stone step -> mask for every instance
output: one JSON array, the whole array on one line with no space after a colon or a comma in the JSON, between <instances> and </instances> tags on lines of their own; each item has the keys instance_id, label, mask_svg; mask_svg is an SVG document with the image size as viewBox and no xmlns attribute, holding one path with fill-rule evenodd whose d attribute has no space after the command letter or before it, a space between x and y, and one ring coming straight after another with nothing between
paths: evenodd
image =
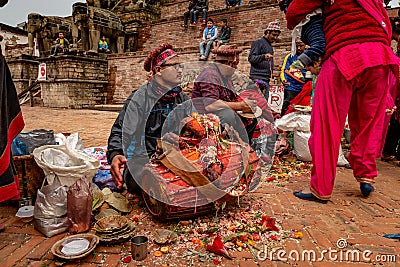
<instances>
[{"instance_id":1,"label":"stone step","mask_svg":"<svg viewBox=\"0 0 400 267\"><path fill-rule=\"evenodd\" d=\"M103 111L109 111L118 112L123 108L123 104L105 104L101 105L94 105L91 109Z\"/></svg>"}]
</instances>

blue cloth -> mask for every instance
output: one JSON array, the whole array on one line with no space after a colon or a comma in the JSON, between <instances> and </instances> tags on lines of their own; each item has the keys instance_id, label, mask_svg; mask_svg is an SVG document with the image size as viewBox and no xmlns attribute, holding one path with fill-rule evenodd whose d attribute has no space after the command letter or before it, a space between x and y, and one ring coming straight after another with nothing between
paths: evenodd
<instances>
[{"instance_id":1,"label":"blue cloth","mask_svg":"<svg viewBox=\"0 0 400 267\"><path fill-rule=\"evenodd\" d=\"M385 234L384 237L392 239L400 239L400 231L399 233L393 234Z\"/></svg>"},{"instance_id":2,"label":"blue cloth","mask_svg":"<svg viewBox=\"0 0 400 267\"><path fill-rule=\"evenodd\" d=\"M296 92L300 92L302 89L304 84L301 83L296 80L290 76L285 73L284 74L285 80L291 84L289 86L285 86L285 90L293 91ZM285 66L285 70L289 70L290 65L296 60L298 59L298 56L296 55L292 55L290 54L287 58ZM302 71L303 76L305 76L306 71L304 68Z\"/></svg>"},{"instance_id":3,"label":"blue cloth","mask_svg":"<svg viewBox=\"0 0 400 267\"><path fill-rule=\"evenodd\" d=\"M315 61L325 53L326 42L325 41L325 37L323 29L323 21L321 15L316 15L311 17L309 22L302 27L301 39L305 44L311 46L303 54L299 56L299 59L306 65L310 64L313 61ZM308 56L306 57L302 55Z\"/></svg>"},{"instance_id":4,"label":"blue cloth","mask_svg":"<svg viewBox=\"0 0 400 267\"><path fill-rule=\"evenodd\" d=\"M12 142L11 148L11 152L12 156L22 156L27 155L27 147L26 143L22 142L17 138L19 137L15 137Z\"/></svg>"},{"instance_id":5,"label":"blue cloth","mask_svg":"<svg viewBox=\"0 0 400 267\"><path fill-rule=\"evenodd\" d=\"M99 188L101 190L107 187L108 188L112 191L118 191L118 189L112 178L110 170L101 170L99 169L96 173L93 178L93 181Z\"/></svg>"}]
</instances>

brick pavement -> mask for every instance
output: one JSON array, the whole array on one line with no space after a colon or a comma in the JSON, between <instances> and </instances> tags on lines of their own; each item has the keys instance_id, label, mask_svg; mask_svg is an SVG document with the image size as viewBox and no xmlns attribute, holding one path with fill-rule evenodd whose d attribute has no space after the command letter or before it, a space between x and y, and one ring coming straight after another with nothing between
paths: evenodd
<instances>
[{"instance_id":1,"label":"brick pavement","mask_svg":"<svg viewBox=\"0 0 400 267\"><path fill-rule=\"evenodd\" d=\"M262 210L275 217L281 224L283 230L301 230L305 236L300 240L286 239L283 248L287 253L294 250L301 254L303 250L312 250L318 253L324 249L336 249L336 241L342 238L347 240L349 250L357 249L361 251L369 250L373 253L370 258L380 255L396 255L397 263L375 263L380 266L400 266L400 251L398 241L384 238L383 234L400 232L399 211L400 207L398 197L397 184L400 178L400 168L384 163L379 162L380 176L376 186L376 190L369 199L362 198L357 185L350 171L342 168L338 168L338 176L332 201L325 205L316 203L299 201L292 196L292 190L307 186L308 179L303 177L293 179L284 187L267 184L254 193L251 197L263 197L265 206ZM1 206L0 211L0 222L7 226L6 230L0 234L0 265L5 266L55 266L56 261L50 251L51 246L66 234L48 238L44 237L34 229L32 223L23 223L14 216L17 210L17 206ZM101 245L96 248L96 253L80 261L70 262L63 266L137 266L134 262L127 264L122 263L121 259L129 254L129 242L119 245L109 246ZM339 262L314 262L292 261L288 263L266 260L255 263L249 251L240 253L232 253L237 257L230 261L223 258L221 266L316 266L371 266L373 263ZM184 259L172 258L173 253L160 259L156 259L150 253L148 258L142 262L143 266L188 266ZM138 231L151 231L165 224L157 223L146 216L147 222ZM147 213L142 207L136 207L132 214ZM195 263L195 266L214 266L214 263L202 264Z\"/></svg>"},{"instance_id":2,"label":"brick pavement","mask_svg":"<svg viewBox=\"0 0 400 267\"><path fill-rule=\"evenodd\" d=\"M293 250L301 254L305 250L311 250L319 253L324 249L336 249L336 242L343 237L349 246L341 251L356 250L363 252L369 250L373 253L369 257L374 259L378 256L388 259L394 254L397 262L377 262L371 263L330 261L327 255L322 262L294 261L283 262L276 259L272 261L268 259L255 262L248 251L231 253L235 256L233 260L222 259L221 266L238 266L242 267L263 266L312 266L317 267L342 266L346 267L367 266L400 266L400 252L399 241L384 238L383 234L400 232L400 196L397 191L400 180L400 168L383 162L378 162L380 174L376 184L376 191L367 199L362 197L357 184L350 169L337 168L338 175L333 196L330 202L325 205L319 203L300 201L291 194L293 190L306 187L309 181L307 177L299 177L293 178L282 187L272 183L265 184L259 189L244 200L237 212L247 208L252 202L248 199L262 199L262 211L269 216L276 218L283 230L301 230L304 236L301 240L285 239L281 249L288 253ZM34 229L32 222L24 223L15 216L18 206L0 206L0 222L6 225L6 230L0 233L0 266L41 266L98 266L139 266L136 262L122 263L122 259L129 254L129 242L113 246L99 245L93 254L79 261L65 262L60 262L51 254L50 249L55 242L67 234L63 234L47 239ZM150 253L147 259L139 263L143 266L187 266L187 260L175 257L176 253L167 254L160 258L156 258ZM136 229L140 233L149 233L159 227L168 227L169 224L160 223L152 220L143 207L136 206L131 214L138 214L144 218L142 224ZM213 262L199 263L194 261L194 266L215 266ZM31 112L43 111L40 109L28 109L24 107L26 117ZM149 250L154 250L157 246L151 243ZM111 126L99 123L104 129ZM90 139L92 134L82 133ZM113 119L109 118L106 123L112 123ZM114 113L103 116L115 116ZM88 128L86 119L86 126L80 128ZM91 117L95 114L90 111Z\"/></svg>"}]
</instances>

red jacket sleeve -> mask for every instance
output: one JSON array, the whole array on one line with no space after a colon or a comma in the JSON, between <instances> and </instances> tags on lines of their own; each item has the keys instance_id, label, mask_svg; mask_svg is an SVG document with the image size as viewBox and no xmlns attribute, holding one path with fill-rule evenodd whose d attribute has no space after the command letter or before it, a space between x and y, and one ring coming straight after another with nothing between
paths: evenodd
<instances>
[{"instance_id":1,"label":"red jacket sleeve","mask_svg":"<svg viewBox=\"0 0 400 267\"><path fill-rule=\"evenodd\" d=\"M318 8L322 7L323 1L321 0L294 0L289 6L289 7L286 13L287 27L287 28L291 30L305 18L307 14L311 13L312 12Z\"/></svg>"}]
</instances>

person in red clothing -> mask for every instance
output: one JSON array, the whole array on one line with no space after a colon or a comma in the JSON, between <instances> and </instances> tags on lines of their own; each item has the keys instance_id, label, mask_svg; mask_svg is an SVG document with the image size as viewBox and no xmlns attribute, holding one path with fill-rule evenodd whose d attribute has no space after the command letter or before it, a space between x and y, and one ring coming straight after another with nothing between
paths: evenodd
<instances>
[{"instance_id":1,"label":"person in red clothing","mask_svg":"<svg viewBox=\"0 0 400 267\"><path fill-rule=\"evenodd\" d=\"M351 148L349 159L354 176L359 183L362 195L366 197L374 190L373 184L377 175L376 161L381 146L387 94L392 94L395 100L394 86L398 73L398 61L390 47L391 41L391 25L386 11L381 0L338 0L332 5L327 5L321 0L294 0L289 7L286 14L288 28L292 29L309 13L318 7L322 7L324 16L323 28L326 40L326 50L321 69L316 86L311 117L311 130L312 134L309 141L310 151L313 158L313 166L311 174L310 190L293 192L295 196L301 199L326 203L331 197L336 176L336 165L338 156L341 137L346 117L348 113L351 136Z\"/></svg>"}]
</instances>

